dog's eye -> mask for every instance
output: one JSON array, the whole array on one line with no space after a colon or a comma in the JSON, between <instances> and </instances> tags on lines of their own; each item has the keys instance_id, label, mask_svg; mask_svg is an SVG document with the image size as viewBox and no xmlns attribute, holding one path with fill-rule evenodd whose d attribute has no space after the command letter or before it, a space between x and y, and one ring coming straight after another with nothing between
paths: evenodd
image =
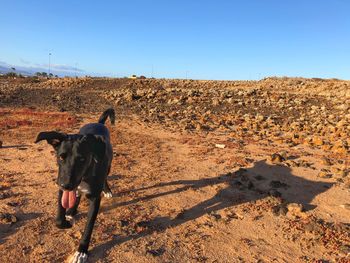
<instances>
[{"instance_id":1,"label":"dog's eye","mask_svg":"<svg viewBox=\"0 0 350 263\"><path fill-rule=\"evenodd\" d=\"M59 156L59 160L62 161L64 161L66 158L67 157L66 154L60 154Z\"/></svg>"}]
</instances>

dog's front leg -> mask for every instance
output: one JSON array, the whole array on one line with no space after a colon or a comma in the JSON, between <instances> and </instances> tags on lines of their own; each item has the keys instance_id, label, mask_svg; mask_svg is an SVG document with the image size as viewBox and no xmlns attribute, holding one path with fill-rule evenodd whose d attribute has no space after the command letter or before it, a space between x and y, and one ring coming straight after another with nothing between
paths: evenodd
<instances>
[{"instance_id":1,"label":"dog's front leg","mask_svg":"<svg viewBox=\"0 0 350 263\"><path fill-rule=\"evenodd\" d=\"M65 229L73 227L72 226L69 221L67 221L65 217L66 211L64 207L62 206L61 201L63 193L62 189L61 191L60 189L58 192L58 198L57 211L56 222L56 226L61 229Z\"/></svg>"},{"instance_id":2,"label":"dog's front leg","mask_svg":"<svg viewBox=\"0 0 350 263\"><path fill-rule=\"evenodd\" d=\"M71 263L82 263L87 261L87 254L90 241L95 221L96 220L100 205L101 198L100 195L97 197L93 197L89 198L89 210L88 212L86 225L79 245L78 250L74 255L72 260Z\"/></svg>"}]
</instances>

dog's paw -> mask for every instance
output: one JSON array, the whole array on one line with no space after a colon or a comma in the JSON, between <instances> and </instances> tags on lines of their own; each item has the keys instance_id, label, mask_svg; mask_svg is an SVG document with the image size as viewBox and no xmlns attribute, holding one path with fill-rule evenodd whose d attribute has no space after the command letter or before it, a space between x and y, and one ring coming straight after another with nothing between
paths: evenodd
<instances>
[{"instance_id":1,"label":"dog's paw","mask_svg":"<svg viewBox=\"0 0 350 263\"><path fill-rule=\"evenodd\" d=\"M80 252L77 251L70 259L68 262L71 263L86 263L88 258L88 255L86 253Z\"/></svg>"},{"instance_id":2,"label":"dog's paw","mask_svg":"<svg viewBox=\"0 0 350 263\"><path fill-rule=\"evenodd\" d=\"M56 221L56 226L60 229L67 229L72 227L72 225L69 221L65 220L61 221Z\"/></svg>"},{"instance_id":3,"label":"dog's paw","mask_svg":"<svg viewBox=\"0 0 350 263\"><path fill-rule=\"evenodd\" d=\"M110 191L106 192L104 191L102 192L104 197L108 198L112 198L113 196L111 192Z\"/></svg>"}]
</instances>

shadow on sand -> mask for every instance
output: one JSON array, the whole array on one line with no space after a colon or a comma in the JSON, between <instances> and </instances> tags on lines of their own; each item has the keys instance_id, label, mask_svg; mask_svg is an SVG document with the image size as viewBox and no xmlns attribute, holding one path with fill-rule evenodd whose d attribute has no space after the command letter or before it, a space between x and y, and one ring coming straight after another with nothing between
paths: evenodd
<instances>
[{"instance_id":1,"label":"shadow on sand","mask_svg":"<svg viewBox=\"0 0 350 263\"><path fill-rule=\"evenodd\" d=\"M0 149L7 149L16 148L20 150L25 150L29 148L27 147L31 147L30 145L26 145L22 144L24 145L10 145L4 146L4 145L0 147Z\"/></svg>"},{"instance_id":2,"label":"shadow on sand","mask_svg":"<svg viewBox=\"0 0 350 263\"><path fill-rule=\"evenodd\" d=\"M332 185L332 183L321 182L308 180L292 174L289 167L282 165L270 165L264 161L257 161L252 168L243 169L230 173L211 178L207 178L196 180L181 180L157 184L150 186L129 191L129 192L146 191L155 188L160 190L157 193L143 196L132 200L113 204L109 207L101 208L101 211L106 211L114 209L121 206L129 205L159 197L174 194L178 194L189 189L199 189L208 186L212 186L220 184L224 184L226 188L220 188L214 196L195 205L179 214L175 218L165 217L158 217L146 222L146 226L150 228L142 232L127 236L118 236L107 242L94 247L91 252L92 260L95 256L104 257L107 252L115 246L128 241L144 237L156 231L162 231L170 227L175 227L189 221L194 220L206 214L247 202L257 201L273 194L281 194L281 196L286 203L295 203L302 204L306 210L310 210L316 207L310 203L316 196L328 190ZM166 191L161 191L162 187L168 187L171 186L178 188Z\"/></svg>"},{"instance_id":3,"label":"shadow on sand","mask_svg":"<svg viewBox=\"0 0 350 263\"><path fill-rule=\"evenodd\" d=\"M30 221L39 217L43 214L40 213L23 213L19 214L15 214L16 217L18 221L12 224L6 224L0 223L0 244L4 243L5 242L7 237L13 234L22 226L28 221Z\"/></svg>"}]
</instances>

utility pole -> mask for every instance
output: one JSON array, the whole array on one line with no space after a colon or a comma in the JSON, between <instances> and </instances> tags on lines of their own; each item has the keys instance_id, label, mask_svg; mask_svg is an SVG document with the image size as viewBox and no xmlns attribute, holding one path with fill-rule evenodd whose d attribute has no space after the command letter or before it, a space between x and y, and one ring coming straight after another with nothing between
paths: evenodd
<instances>
[{"instance_id":1,"label":"utility pole","mask_svg":"<svg viewBox=\"0 0 350 263\"><path fill-rule=\"evenodd\" d=\"M153 78L154 71L154 67L152 63L152 73L151 77Z\"/></svg>"},{"instance_id":2,"label":"utility pole","mask_svg":"<svg viewBox=\"0 0 350 263\"><path fill-rule=\"evenodd\" d=\"M77 72L78 68L77 70L78 63L76 61L75 66L75 78L77 78Z\"/></svg>"},{"instance_id":3,"label":"utility pole","mask_svg":"<svg viewBox=\"0 0 350 263\"><path fill-rule=\"evenodd\" d=\"M50 70L50 67L51 53L50 54L49 52L49 72L48 75L50 79L51 68Z\"/></svg>"}]
</instances>

